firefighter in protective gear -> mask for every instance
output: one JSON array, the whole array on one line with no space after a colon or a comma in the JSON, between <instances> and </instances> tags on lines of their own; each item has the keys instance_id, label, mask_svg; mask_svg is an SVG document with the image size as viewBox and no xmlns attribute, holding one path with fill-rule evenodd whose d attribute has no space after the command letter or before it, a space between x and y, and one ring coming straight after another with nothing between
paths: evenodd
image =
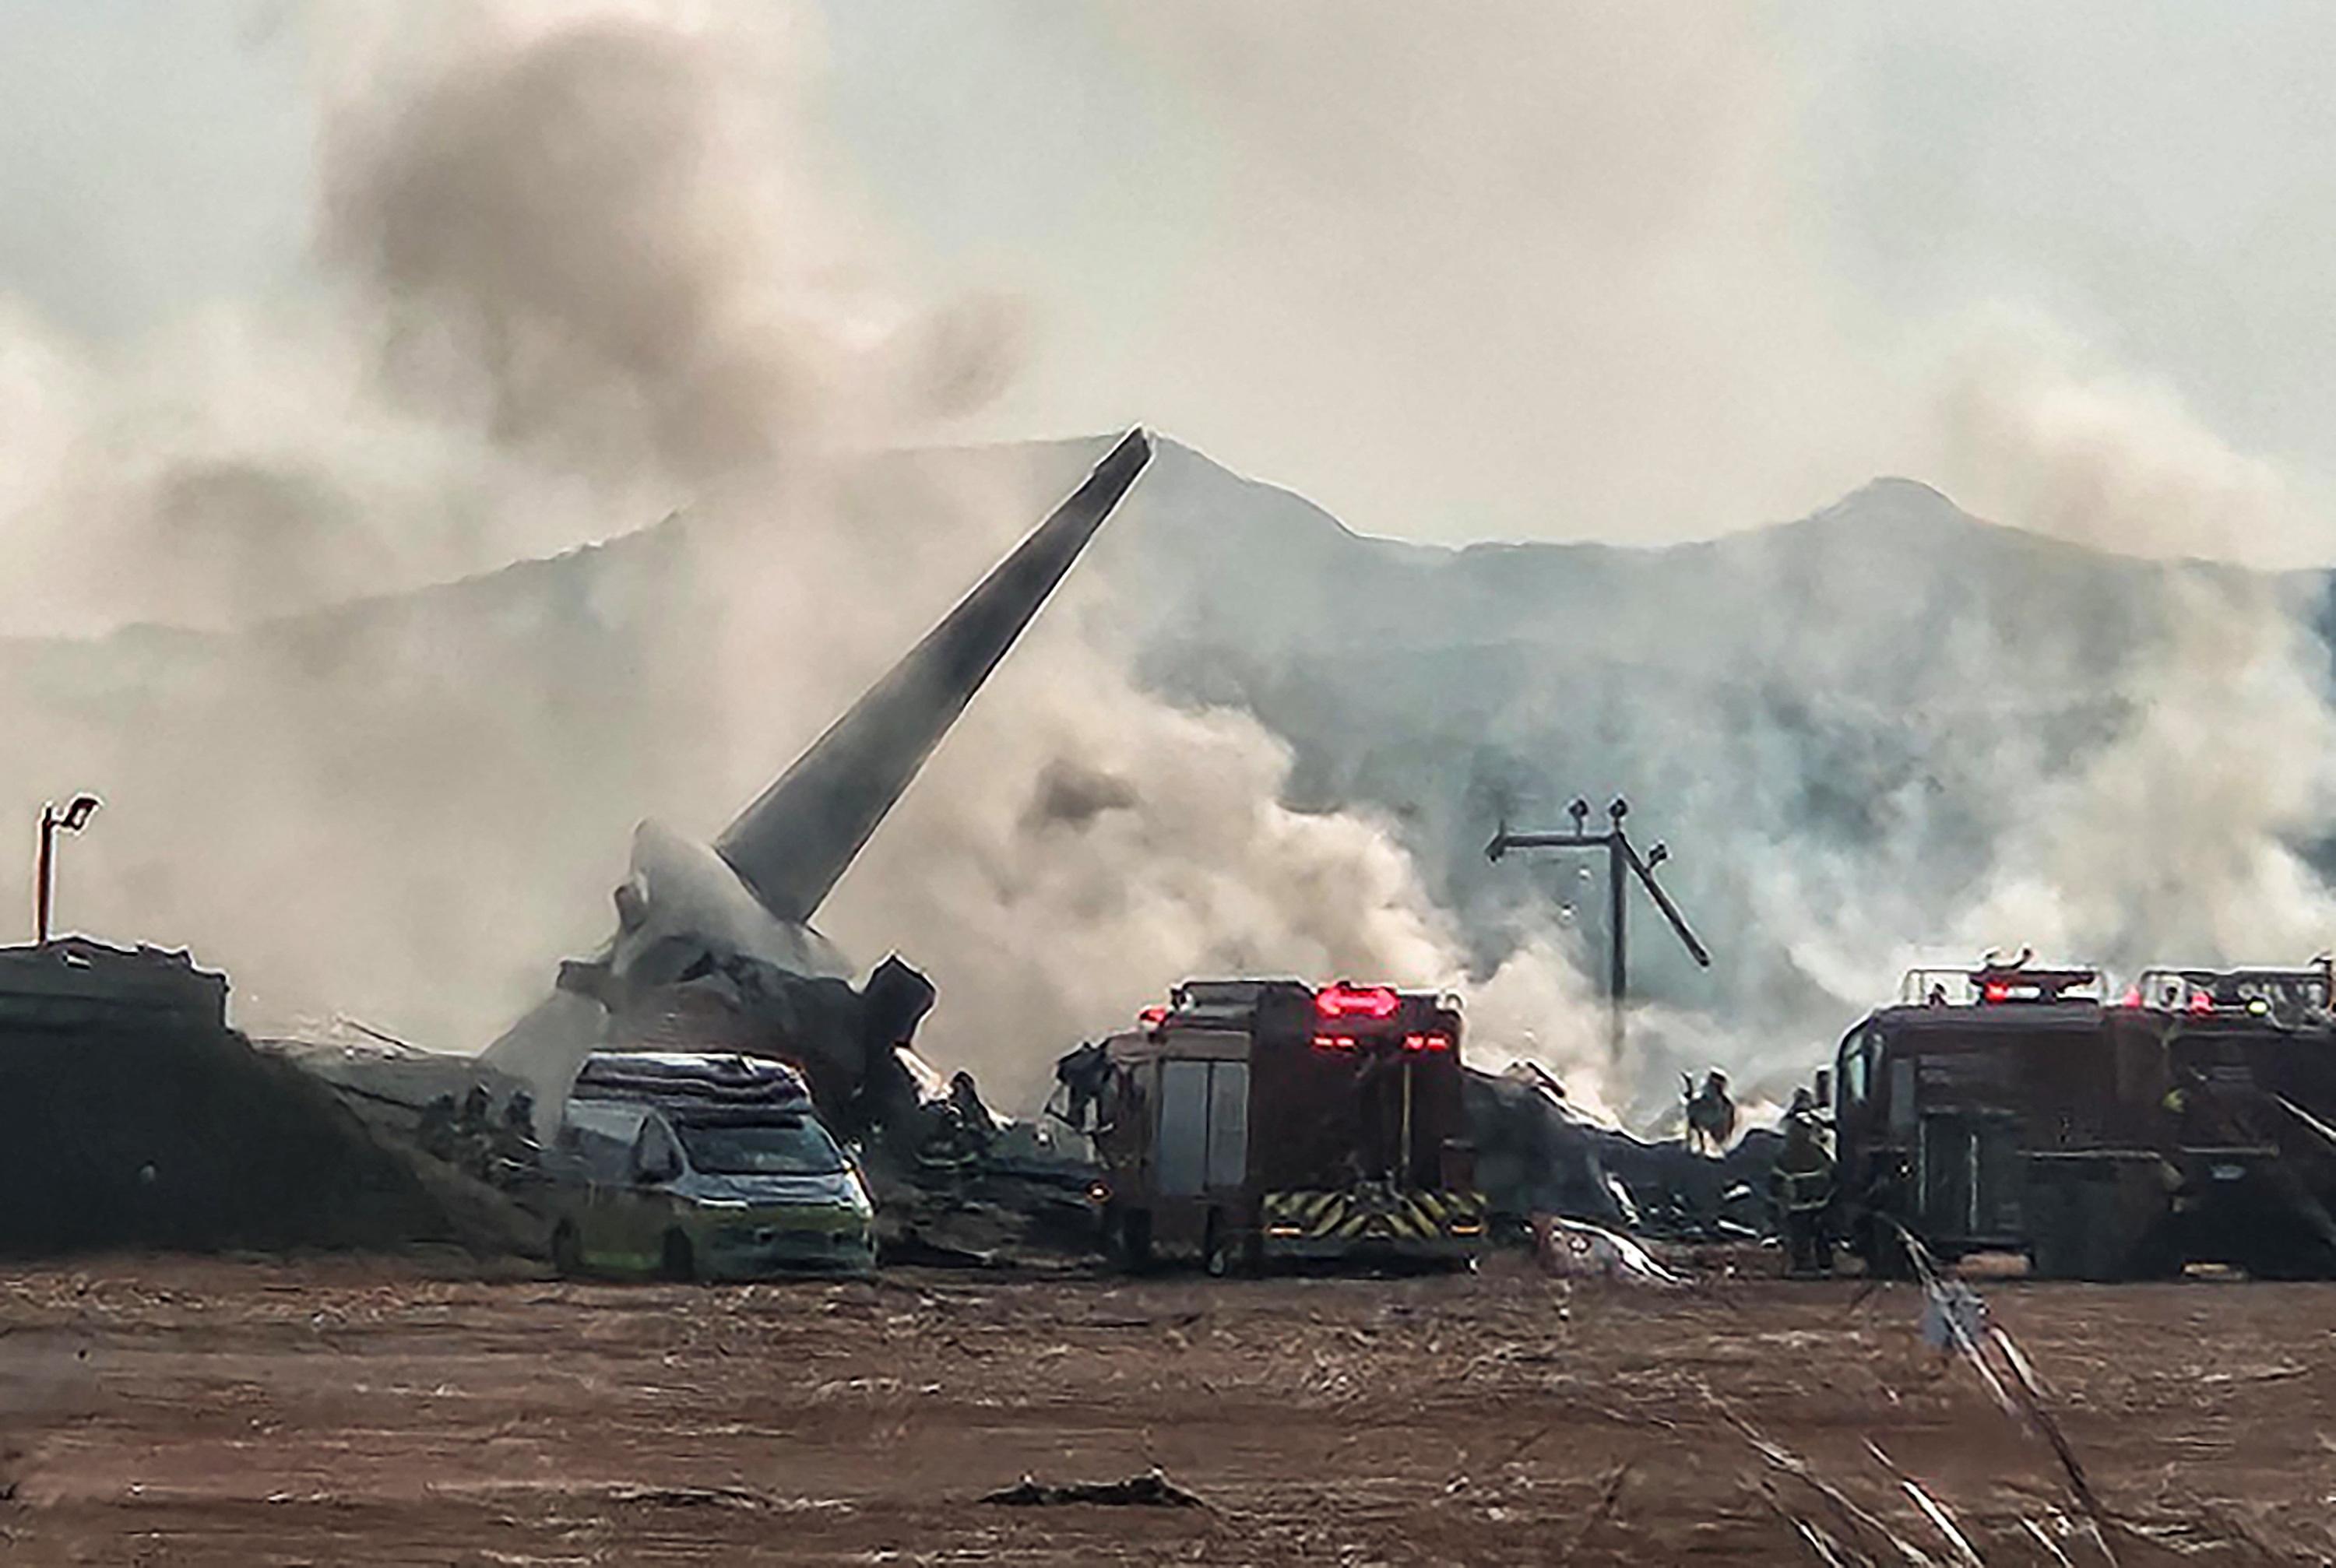
<instances>
[{"instance_id":1,"label":"firefighter in protective gear","mask_svg":"<svg viewBox=\"0 0 2336 1568\"><path fill-rule=\"evenodd\" d=\"M1830 1271L1831 1250L1825 1217L1833 1194L1835 1162L1825 1144L1814 1099L1805 1089L1797 1091L1786 1120L1784 1145L1776 1157L1771 1173L1772 1197L1779 1215L1787 1249L1788 1272L1802 1277Z\"/></svg>"}]
</instances>

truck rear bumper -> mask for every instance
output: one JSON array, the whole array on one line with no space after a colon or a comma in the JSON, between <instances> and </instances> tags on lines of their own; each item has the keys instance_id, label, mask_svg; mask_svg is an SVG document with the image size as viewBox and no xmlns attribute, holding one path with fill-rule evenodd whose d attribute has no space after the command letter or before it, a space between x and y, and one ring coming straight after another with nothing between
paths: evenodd
<instances>
[{"instance_id":1,"label":"truck rear bumper","mask_svg":"<svg viewBox=\"0 0 2336 1568\"><path fill-rule=\"evenodd\" d=\"M1260 1211L1260 1250L1267 1259L1322 1260L1371 1256L1423 1260L1462 1260L1482 1251L1485 1238L1485 1201L1481 1193L1368 1185L1351 1189L1273 1192L1262 1195Z\"/></svg>"},{"instance_id":2,"label":"truck rear bumper","mask_svg":"<svg viewBox=\"0 0 2336 1568\"><path fill-rule=\"evenodd\" d=\"M1368 1238L1352 1239L1269 1237L1264 1240L1261 1251L1267 1261L1463 1261L1483 1251L1482 1238L1444 1237L1424 1239Z\"/></svg>"}]
</instances>

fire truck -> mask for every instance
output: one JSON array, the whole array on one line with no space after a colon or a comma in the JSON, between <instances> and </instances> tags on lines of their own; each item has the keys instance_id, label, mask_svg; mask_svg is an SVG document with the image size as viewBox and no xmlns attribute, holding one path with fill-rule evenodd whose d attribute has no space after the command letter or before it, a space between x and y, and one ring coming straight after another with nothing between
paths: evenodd
<instances>
[{"instance_id":1,"label":"fire truck","mask_svg":"<svg viewBox=\"0 0 2336 1568\"><path fill-rule=\"evenodd\" d=\"M2328 1277L2336 1265L2336 1018L2332 1018L2331 963L2325 959L2303 969L2159 969L2144 972L2125 1000L2163 1020L2168 1087L2164 1100L2174 1173L2173 1228L2185 1258L2238 1264L2258 1277Z\"/></svg>"},{"instance_id":2,"label":"fire truck","mask_svg":"<svg viewBox=\"0 0 2336 1568\"><path fill-rule=\"evenodd\" d=\"M1895 1003L1873 1012L1844 1038L1830 1077L1839 1164L1838 1189L1849 1242L1878 1273L1903 1268L1901 1227L1942 1258L1993 1250L2026 1253L2038 1277L2109 1280L2169 1275L2191 1261L2234 1261L2260 1275L2320 1271L2336 1261L2336 1135L2312 1108L2336 1102L2336 1031L2331 1031L2326 969L2150 969L2117 1000L2107 999L2097 970L2021 964L1910 971Z\"/></svg>"},{"instance_id":3,"label":"fire truck","mask_svg":"<svg viewBox=\"0 0 2336 1568\"><path fill-rule=\"evenodd\" d=\"M1141 1268L1161 1254L1198 1255L1212 1274L1297 1260L1465 1263L1484 1247L1486 1203L1474 1184L1458 1056L1462 1021L1457 998L1340 982L1319 989L1293 980L1193 980L1176 988L1165 1006L1145 1009L1136 1028L1100 1042L1094 1139L1108 1179L1104 1220L1106 1245L1124 1265Z\"/></svg>"},{"instance_id":4,"label":"fire truck","mask_svg":"<svg viewBox=\"0 0 2336 1568\"><path fill-rule=\"evenodd\" d=\"M1904 1264L1900 1226L1942 1258L1984 1251L2036 1251L2039 1273L2060 1262L2049 1238L2039 1246L2033 1222L2057 1202L2045 1187L2072 1186L2094 1206L2142 1201L2156 1179L2155 1125L2148 1095L2119 1095L2121 1056L2134 1048L2115 1031L2096 970L1987 963L1970 970L1917 969L1907 973L1895 1003L1872 1012L1844 1037L1834 1071L1838 1193L1847 1208L1848 1241L1875 1272L1897 1272Z\"/></svg>"}]
</instances>

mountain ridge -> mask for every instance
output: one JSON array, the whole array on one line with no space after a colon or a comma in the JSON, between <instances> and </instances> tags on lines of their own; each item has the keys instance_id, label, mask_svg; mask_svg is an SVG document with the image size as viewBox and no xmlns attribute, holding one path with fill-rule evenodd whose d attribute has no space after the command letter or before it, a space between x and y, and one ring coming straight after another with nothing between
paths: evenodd
<instances>
[{"instance_id":1,"label":"mountain ridge","mask_svg":"<svg viewBox=\"0 0 2336 1568\"><path fill-rule=\"evenodd\" d=\"M2023 833L2031 803L2104 755L2149 710L2154 673L2193 613L2175 585L2254 583L2244 569L2117 556L1972 517L1927 484L1884 477L1802 519L1663 547L1546 541L1448 546L1363 536L1305 498L1167 442L1003 679L1038 684L1076 629L1172 705L1249 713L1289 751L1285 800L1299 810L1358 809L1385 823L1484 965L1559 910L1594 970L1602 911L1555 867L1484 864L1493 822L1558 821L1573 795L1630 797L1648 833L1678 851L1665 875L1719 956L1709 975L1653 941L1634 960L1640 993L1804 1049L1850 1006L1833 976L1869 969L1887 943L1941 936ZM1085 472L1101 439L893 453L846 501L847 638L799 671L746 667L706 613L706 589L786 549L784 526L727 527L684 512L605 541L413 591L346 601L224 631L129 626L93 639L0 640L0 722L40 766L0 784L0 814L87 781L111 802L105 820L71 852L65 909L100 930L200 946L259 990L318 994L416 1039L453 1039L506 997L524 1005L563 945L595 940L630 827L644 814L712 830ZM964 529L938 537L927 519L960 492L984 498ZM301 906L290 959L274 925L287 900ZM915 580L892 594L894 550L916 556ZM2325 618L2326 574L2279 581L2313 594ZM953 788L948 753L920 790Z\"/></svg>"}]
</instances>

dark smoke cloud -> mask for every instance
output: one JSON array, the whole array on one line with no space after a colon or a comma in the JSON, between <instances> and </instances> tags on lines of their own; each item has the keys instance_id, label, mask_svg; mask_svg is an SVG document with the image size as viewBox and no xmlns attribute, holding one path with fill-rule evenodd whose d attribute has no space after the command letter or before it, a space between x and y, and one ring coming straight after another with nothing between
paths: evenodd
<instances>
[{"instance_id":1,"label":"dark smoke cloud","mask_svg":"<svg viewBox=\"0 0 2336 1568\"><path fill-rule=\"evenodd\" d=\"M776 217L758 205L759 172L716 41L640 19L603 16L498 45L452 63L416 97L377 107L375 122L345 128L337 141L324 239L329 256L360 272L388 303L390 365L405 389L468 403L491 440L552 443L560 460L630 469L647 463L692 477L774 462L782 443L818 428L839 375L823 352L832 331L787 295L786 238Z\"/></svg>"}]
</instances>

